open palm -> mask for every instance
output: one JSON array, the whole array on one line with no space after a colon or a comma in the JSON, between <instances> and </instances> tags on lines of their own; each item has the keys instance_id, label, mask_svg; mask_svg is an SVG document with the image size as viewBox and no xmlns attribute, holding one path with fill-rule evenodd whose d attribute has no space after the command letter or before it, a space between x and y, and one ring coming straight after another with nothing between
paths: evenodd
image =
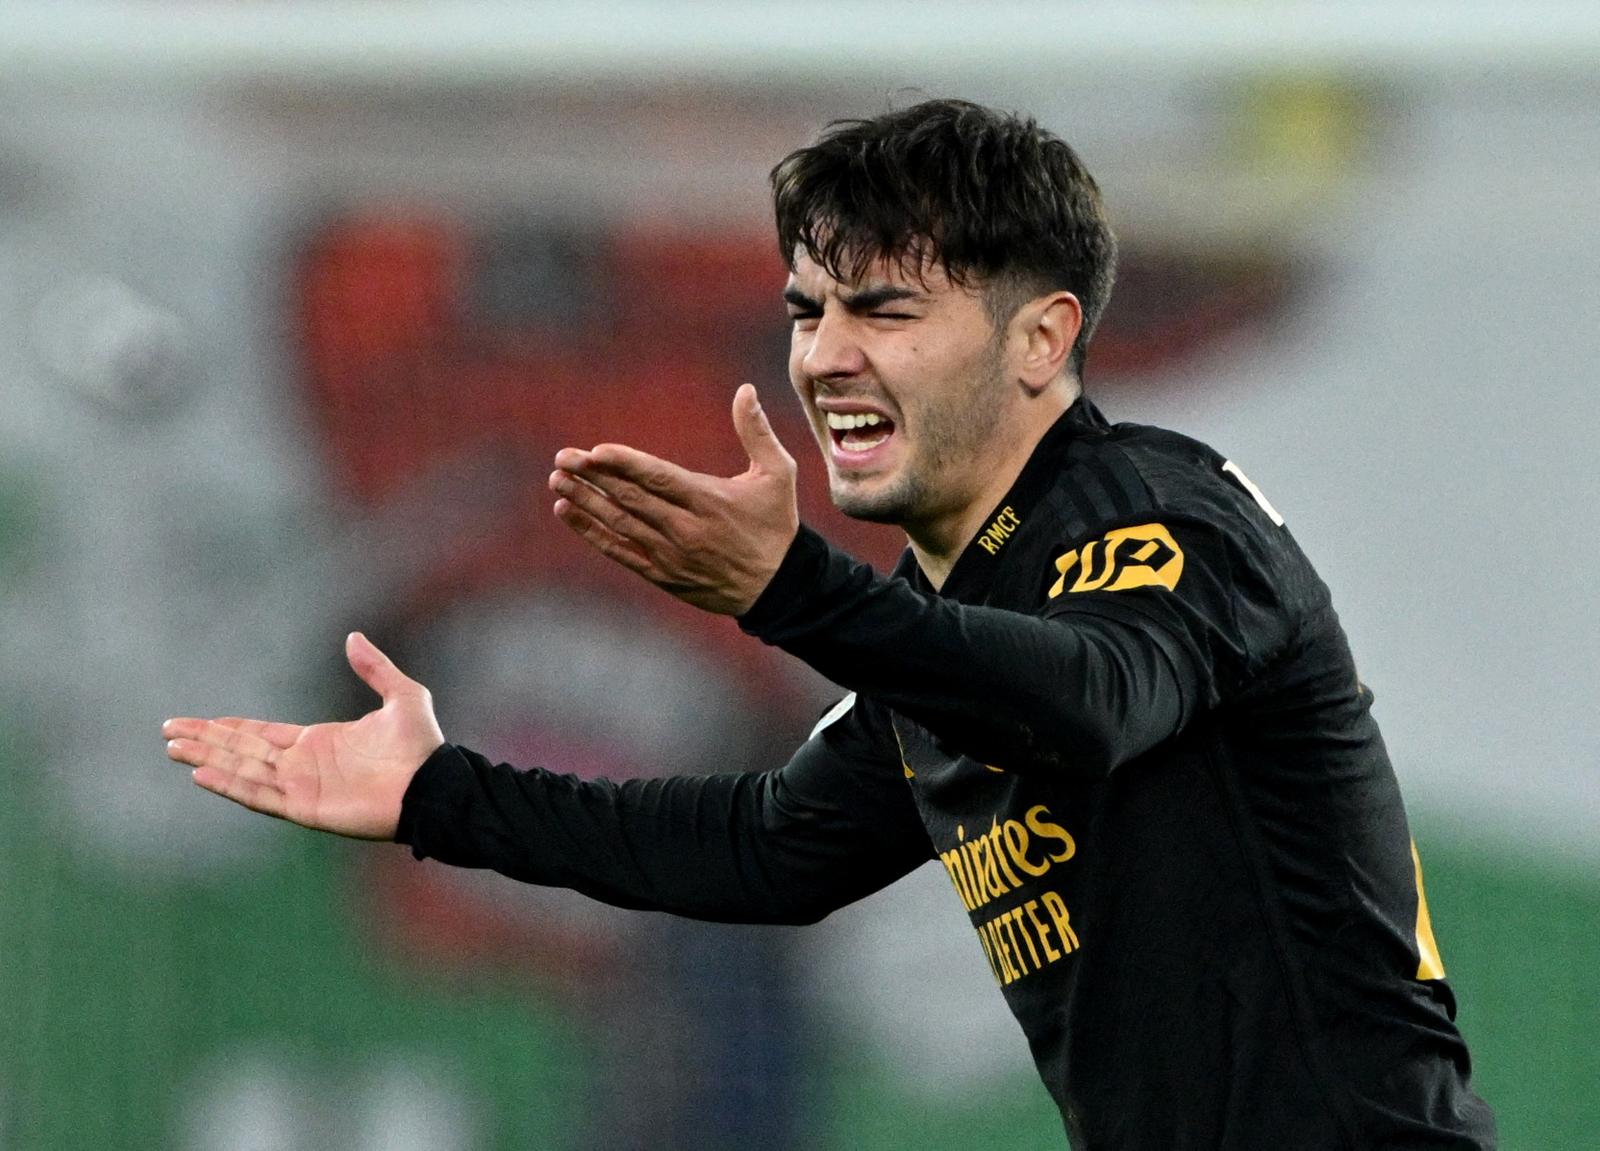
<instances>
[{"instance_id":1,"label":"open palm","mask_svg":"<svg viewBox=\"0 0 1600 1151\"><path fill-rule=\"evenodd\" d=\"M384 699L381 706L355 721L304 725L231 717L215 719L173 718L163 724L169 758L192 766L195 783L255 811L317 829L363 839L393 840L398 823L402 796L420 765L444 742L427 688L407 677L361 633L352 633L346 643L346 655L357 674Z\"/></svg>"}]
</instances>

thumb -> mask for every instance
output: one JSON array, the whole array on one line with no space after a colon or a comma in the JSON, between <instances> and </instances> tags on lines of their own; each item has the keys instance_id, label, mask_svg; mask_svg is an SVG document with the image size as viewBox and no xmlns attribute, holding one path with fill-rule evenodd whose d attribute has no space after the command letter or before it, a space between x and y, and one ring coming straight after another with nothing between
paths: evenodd
<instances>
[{"instance_id":1,"label":"thumb","mask_svg":"<svg viewBox=\"0 0 1600 1151\"><path fill-rule=\"evenodd\" d=\"M793 459L778 439L759 401L755 387L746 382L737 390L733 403L733 420L737 434L752 464L759 471L780 473L794 467Z\"/></svg>"},{"instance_id":2,"label":"thumb","mask_svg":"<svg viewBox=\"0 0 1600 1151\"><path fill-rule=\"evenodd\" d=\"M357 675L386 701L398 694L417 685L402 673L390 659L360 632L351 632L347 637L345 648L348 662Z\"/></svg>"}]
</instances>

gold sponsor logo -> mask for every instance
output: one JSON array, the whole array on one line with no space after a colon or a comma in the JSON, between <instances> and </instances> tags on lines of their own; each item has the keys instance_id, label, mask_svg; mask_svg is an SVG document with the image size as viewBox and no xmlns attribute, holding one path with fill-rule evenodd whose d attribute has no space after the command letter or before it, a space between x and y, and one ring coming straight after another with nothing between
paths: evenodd
<instances>
[{"instance_id":1,"label":"gold sponsor logo","mask_svg":"<svg viewBox=\"0 0 1600 1151\"><path fill-rule=\"evenodd\" d=\"M989 831L969 837L963 825L956 828L957 844L939 857L968 912L989 908L975 930L996 982L1004 987L1078 950L1081 944L1064 899L1054 890L1040 891L1032 898L1033 882L1077 855L1074 837L1051 817L1050 809L1041 804L1030 807L1021 819L992 819ZM1015 897L1022 901L999 912L989 905L1002 905L1027 884L1031 889Z\"/></svg>"},{"instance_id":2,"label":"gold sponsor logo","mask_svg":"<svg viewBox=\"0 0 1600 1151\"><path fill-rule=\"evenodd\" d=\"M994 818L988 832L968 838L965 827L957 827L957 845L939 856L966 908L971 912L1018 889L1025 882L1017 873L1036 878L1044 876L1055 864L1067 862L1077 851L1072 835L1051 819L1047 806L1040 804L1029 809L1022 820Z\"/></svg>"},{"instance_id":3,"label":"gold sponsor logo","mask_svg":"<svg viewBox=\"0 0 1600 1151\"><path fill-rule=\"evenodd\" d=\"M1049 590L1048 597L1054 599L1064 592L1117 591L1154 586L1175 590L1185 563L1183 552L1168 529L1159 522L1109 531L1104 537L1059 556L1054 563L1059 576Z\"/></svg>"},{"instance_id":4,"label":"gold sponsor logo","mask_svg":"<svg viewBox=\"0 0 1600 1151\"><path fill-rule=\"evenodd\" d=\"M1039 896L983 922L975 929L994 978L1000 986L1006 986L1078 950L1081 945L1064 900L1056 891L1047 890Z\"/></svg>"}]
</instances>

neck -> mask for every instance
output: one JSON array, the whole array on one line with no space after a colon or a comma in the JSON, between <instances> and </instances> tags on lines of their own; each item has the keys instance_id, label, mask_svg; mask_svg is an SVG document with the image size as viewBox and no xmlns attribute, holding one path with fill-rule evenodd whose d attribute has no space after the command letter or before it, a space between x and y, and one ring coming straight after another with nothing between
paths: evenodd
<instances>
[{"instance_id":1,"label":"neck","mask_svg":"<svg viewBox=\"0 0 1600 1151\"><path fill-rule=\"evenodd\" d=\"M1082 393L1075 381L1069 389L1052 389L1027 406L1015 430L999 439L1016 446L996 460L984 460L977 487L948 511L917 523L904 525L913 554L921 571L935 589L940 589L964 551L985 526L989 515L1013 486L1045 433Z\"/></svg>"}]
</instances>

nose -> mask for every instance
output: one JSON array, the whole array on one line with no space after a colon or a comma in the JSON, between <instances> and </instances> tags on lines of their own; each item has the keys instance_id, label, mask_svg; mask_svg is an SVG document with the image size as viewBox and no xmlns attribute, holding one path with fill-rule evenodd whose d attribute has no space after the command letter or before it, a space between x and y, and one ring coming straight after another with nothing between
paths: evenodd
<instances>
[{"instance_id":1,"label":"nose","mask_svg":"<svg viewBox=\"0 0 1600 1151\"><path fill-rule=\"evenodd\" d=\"M849 378L860 374L865 370L866 358L848 315L842 315L831 310L825 312L814 329L804 335L805 342L800 362L801 369L807 377L820 380Z\"/></svg>"}]
</instances>

